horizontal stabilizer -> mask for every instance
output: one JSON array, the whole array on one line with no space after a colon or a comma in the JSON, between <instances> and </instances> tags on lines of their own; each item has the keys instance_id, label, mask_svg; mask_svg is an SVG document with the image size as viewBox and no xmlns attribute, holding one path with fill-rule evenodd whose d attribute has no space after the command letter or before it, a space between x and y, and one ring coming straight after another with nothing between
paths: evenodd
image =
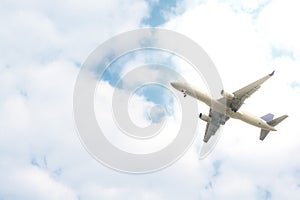
<instances>
[{"instance_id":1,"label":"horizontal stabilizer","mask_svg":"<svg viewBox=\"0 0 300 200\"><path fill-rule=\"evenodd\" d=\"M267 121L267 125L268 123L269 125L274 127L280 123L281 122L289 116L285 115L284 115L275 119L273 119L274 115L272 114L268 114L262 117L261 118L266 121ZM266 130L262 129L260 135L260 140L262 140L263 141L267 135L268 135L270 131L268 130Z\"/></svg>"},{"instance_id":2,"label":"horizontal stabilizer","mask_svg":"<svg viewBox=\"0 0 300 200\"><path fill-rule=\"evenodd\" d=\"M270 131L262 129L260 135L260 140L262 140L263 141Z\"/></svg>"},{"instance_id":3,"label":"horizontal stabilizer","mask_svg":"<svg viewBox=\"0 0 300 200\"><path fill-rule=\"evenodd\" d=\"M278 124L288 117L287 115L283 115L283 116L277 118L267 122L269 125L274 126L278 125Z\"/></svg>"}]
</instances>

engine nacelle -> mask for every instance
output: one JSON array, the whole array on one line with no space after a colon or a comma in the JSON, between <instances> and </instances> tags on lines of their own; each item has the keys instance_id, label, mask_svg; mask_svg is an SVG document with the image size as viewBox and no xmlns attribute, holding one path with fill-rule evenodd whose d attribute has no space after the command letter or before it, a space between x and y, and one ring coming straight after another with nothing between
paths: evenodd
<instances>
[{"instance_id":1,"label":"engine nacelle","mask_svg":"<svg viewBox=\"0 0 300 200\"><path fill-rule=\"evenodd\" d=\"M223 90L221 90L221 95L227 99L231 99L230 100L234 98L234 94L226 92Z\"/></svg>"},{"instance_id":2,"label":"engine nacelle","mask_svg":"<svg viewBox=\"0 0 300 200\"><path fill-rule=\"evenodd\" d=\"M199 116L200 119L209 123L211 120L212 119L208 116L204 114L200 113Z\"/></svg>"}]
</instances>

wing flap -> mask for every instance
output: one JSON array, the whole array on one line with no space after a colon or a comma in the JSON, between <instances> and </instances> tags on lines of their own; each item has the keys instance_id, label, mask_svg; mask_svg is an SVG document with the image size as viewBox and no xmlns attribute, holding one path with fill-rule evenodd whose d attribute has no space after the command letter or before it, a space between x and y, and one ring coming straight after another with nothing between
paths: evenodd
<instances>
[{"instance_id":1,"label":"wing flap","mask_svg":"<svg viewBox=\"0 0 300 200\"><path fill-rule=\"evenodd\" d=\"M210 109L209 113L209 117L211 117L211 121L206 125L206 129L203 141L206 143L208 142L211 137L211 136L215 135L215 134L218 130L221 124L224 124L229 118L222 114L215 111L211 109Z\"/></svg>"},{"instance_id":2,"label":"wing flap","mask_svg":"<svg viewBox=\"0 0 300 200\"><path fill-rule=\"evenodd\" d=\"M210 122L211 123L207 123L205 134L203 141L206 143L208 142L211 137L211 136L215 135L215 134L219 128L220 126L221 125L217 125Z\"/></svg>"}]
</instances>

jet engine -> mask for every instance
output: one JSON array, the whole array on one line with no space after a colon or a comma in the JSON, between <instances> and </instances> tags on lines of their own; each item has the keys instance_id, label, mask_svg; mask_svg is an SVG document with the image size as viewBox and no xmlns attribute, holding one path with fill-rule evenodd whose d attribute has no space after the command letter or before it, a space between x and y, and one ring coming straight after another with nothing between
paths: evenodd
<instances>
[{"instance_id":1,"label":"jet engine","mask_svg":"<svg viewBox=\"0 0 300 200\"><path fill-rule=\"evenodd\" d=\"M221 95L227 99L231 99L230 100L234 98L234 94L226 92L223 90L221 90Z\"/></svg>"},{"instance_id":2,"label":"jet engine","mask_svg":"<svg viewBox=\"0 0 300 200\"><path fill-rule=\"evenodd\" d=\"M208 116L204 114L200 113L199 116L200 119L209 123L211 120L212 119Z\"/></svg>"}]
</instances>

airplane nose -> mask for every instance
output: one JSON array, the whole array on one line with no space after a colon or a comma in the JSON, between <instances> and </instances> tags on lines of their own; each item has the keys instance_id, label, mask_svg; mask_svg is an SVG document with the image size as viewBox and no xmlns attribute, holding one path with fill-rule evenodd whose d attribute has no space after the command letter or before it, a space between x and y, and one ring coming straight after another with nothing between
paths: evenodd
<instances>
[{"instance_id":1,"label":"airplane nose","mask_svg":"<svg viewBox=\"0 0 300 200\"><path fill-rule=\"evenodd\" d=\"M170 85L176 89L179 89L180 88L180 84L177 82L171 82Z\"/></svg>"}]
</instances>

